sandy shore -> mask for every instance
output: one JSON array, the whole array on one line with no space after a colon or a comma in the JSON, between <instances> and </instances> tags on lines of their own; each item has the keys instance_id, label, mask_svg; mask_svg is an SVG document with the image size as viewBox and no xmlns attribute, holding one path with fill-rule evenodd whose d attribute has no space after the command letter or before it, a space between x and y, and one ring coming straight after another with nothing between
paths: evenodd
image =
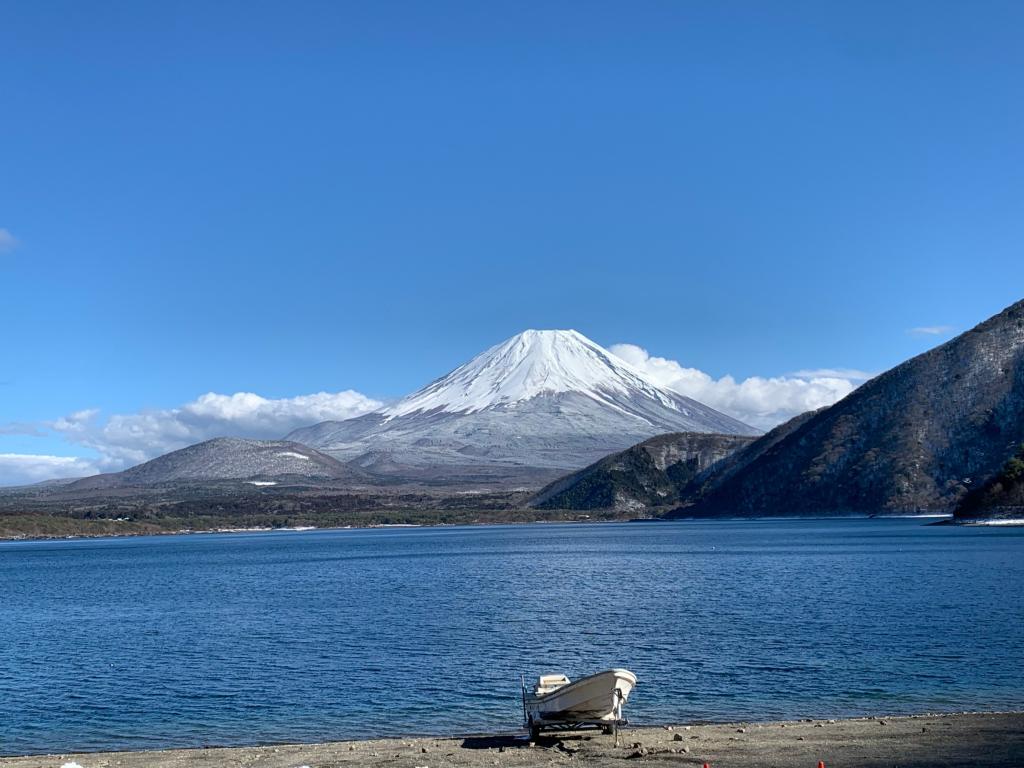
<instances>
[{"instance_id":1,"label":"sandy shore","mask_svg":"<svg viewBox=\"0 0 1024 768\"><path fill-rule=\"evenodd\" d=\"M925 715L907 717L693 726L684 725L622 730L618 748L611 737L589 731L542 739L532 746L524 736L492 736L398 739L277 746L55 755L0 758L0 768L60 768L69 764L89 768L331 768L338 766L399 766L403 768L461 766L480 768L487 766L545 766L575 764L604 767L644 764L700 767L706 762L714 768L816 767L820 760L829 768L904 768L948 766L1018 768L1024 765L1024 713Z\"/></svg>"}]
</instances>

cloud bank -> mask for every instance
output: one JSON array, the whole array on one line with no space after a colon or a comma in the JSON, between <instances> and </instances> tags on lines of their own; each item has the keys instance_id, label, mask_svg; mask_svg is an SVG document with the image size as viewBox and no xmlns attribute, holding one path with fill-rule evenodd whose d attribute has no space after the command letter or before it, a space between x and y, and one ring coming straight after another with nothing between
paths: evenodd
<instances>
[{"instance_id":1,"label":"cloud bank","mask_svg":"<svg viewBox=\"0 0 1024 768\"><path fill-rule=\"evenodd\" d=\"M215 437L226 436L262 439L278 439L296 428L327 420L348 419L380 408L384 403L352 390L333 393L324 392L290 398L272 399L248 392L229 394L207 393L179 407L113 415L105 418L95 409L83 410L40 425L22 424L3 425L0 432L38 435L44 429L51 434L56 433L72 444L87 448L96 454L96 459L20 454L0 454L0 485L24 484L51 478L80 476L120 470L174 450Z\"/></svg>"},{"instance_id":2,"label":"cloud bank","mask_svg":"<svg viewBox=\"0 0 1024 768\"><path fill-rule=\"evenodd\" d=\"M327 420L343 420L380 408L384 404L352 390L333 393L320 393L280 399L269 399L253 393L241 392L229 395L209 392L178 408L112 415L104 421L95 410L80 411L46 425L70 441L91 448L102 457L104 466L123 468L201 441L222 436L264 439L279 439L295 428Z\"/></svg>"},{"instance_id":3,"label":"cloud bank","mask_svg":"<svg viewBox=\"0 0 1024 768\"><path fill-rule=\"evenodd\" d=\"M97 463L88 459L73 457L33 454L0 453L0 486L9 485L26 485L50 479L77 477L95 474L101 470Z\"/></svg>"},{"instance_id":4,"label":"cloud bank","mask_svg":"<svg viewBox=\"0 0 1024 768\"><path fill-rule=\"evenodd\" d=\"M851 392L872 375L853 369L834 369L804 370L777 377L752 377L739 381L728 375L717 379L698 369L685 367L674 360L652 356L644 348L631 344L615 344L610 347L611 352L640 370L657 384L698 401L756 427L767 430L801 413L833 404Z\"/></svg>"}]
</instances>

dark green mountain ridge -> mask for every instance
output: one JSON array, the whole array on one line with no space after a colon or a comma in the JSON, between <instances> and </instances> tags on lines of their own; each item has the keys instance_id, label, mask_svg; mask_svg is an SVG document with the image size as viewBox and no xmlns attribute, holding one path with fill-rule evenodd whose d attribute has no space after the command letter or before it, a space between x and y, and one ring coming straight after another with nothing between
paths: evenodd
<instances>
[{"instance_id":1,"label":"dark green mountain ridge","mask_svg":"<svg viewBox=\"0 0 1024 768\"><path fill-rule=\"evenodd\" d=\"M1024 520L1024 444L1021 444L996 475L967 494L956 510L956 518L964 520L1005 519Z\"/></svg>"},{"instance_id":2,"label":"dark green mountain ridge","mask_svg":"<svg viewBox=\"0 0 1024 768\"><path fill-rule=\"evenodd\" d=\"M531 506L541 509L563 509L586 510L599 509L638 510L675 505L683 499L683 491L698 474L733 452L750 444L755 438L747 436L684 432L658 436L606 457L543 488L531 501Z\"/></svg>"}]
</instances>

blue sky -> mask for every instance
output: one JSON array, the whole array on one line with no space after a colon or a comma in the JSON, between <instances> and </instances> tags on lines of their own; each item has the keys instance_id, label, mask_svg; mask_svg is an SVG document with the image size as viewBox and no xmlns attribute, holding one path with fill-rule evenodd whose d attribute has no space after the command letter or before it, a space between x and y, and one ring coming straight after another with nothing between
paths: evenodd
<instances>
[{"instance_id":1,"label":"blue sky","mask_svg":"<svg viewBox=\"0 0 1024 768\"><path fill-rule=\"evenodd\" d=\"M211 393L253 392L271 400L352 389L374 400L408 393L488 346L526 328L575 328L602 344L629 343L712 378L784 377L808 369L847 368L876 373L965 329L1024 296L1024 5L1016 2L817 2L217 3L33 2L0 3L0 454L103 457L98 430L114 415L161 413ZM89 427L54 423L89 408Z\"/></svg>"}]
</instances>

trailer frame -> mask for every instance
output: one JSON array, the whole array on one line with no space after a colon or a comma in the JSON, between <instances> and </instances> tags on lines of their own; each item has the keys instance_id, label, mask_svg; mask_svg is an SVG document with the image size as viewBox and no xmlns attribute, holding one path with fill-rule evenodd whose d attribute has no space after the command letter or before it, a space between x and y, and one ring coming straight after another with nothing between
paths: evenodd
<instances>
[{"instance_id":1,"label":"trailer frame","mask_svg":"<svg viewBox=\"0 0 1024 768\"><path fill-rule=\"evenodd\" d=\"M543 731L554 732L564 732L591 729L599 729L605 734L614 736L614 745L619 747L619 730L621 726L628 725L628 719L622 716L623 702L623 696L621 691L616 687L613 692L617 700L613 719L591 719L575 717L557 718L546 717L535 720L533 716L528 713L527 706L527 689L525 681L525 676L521 676L521 690L524 721L524 727L528 730L531 741L536 741Z\"/></svg>"}]
</instances>

